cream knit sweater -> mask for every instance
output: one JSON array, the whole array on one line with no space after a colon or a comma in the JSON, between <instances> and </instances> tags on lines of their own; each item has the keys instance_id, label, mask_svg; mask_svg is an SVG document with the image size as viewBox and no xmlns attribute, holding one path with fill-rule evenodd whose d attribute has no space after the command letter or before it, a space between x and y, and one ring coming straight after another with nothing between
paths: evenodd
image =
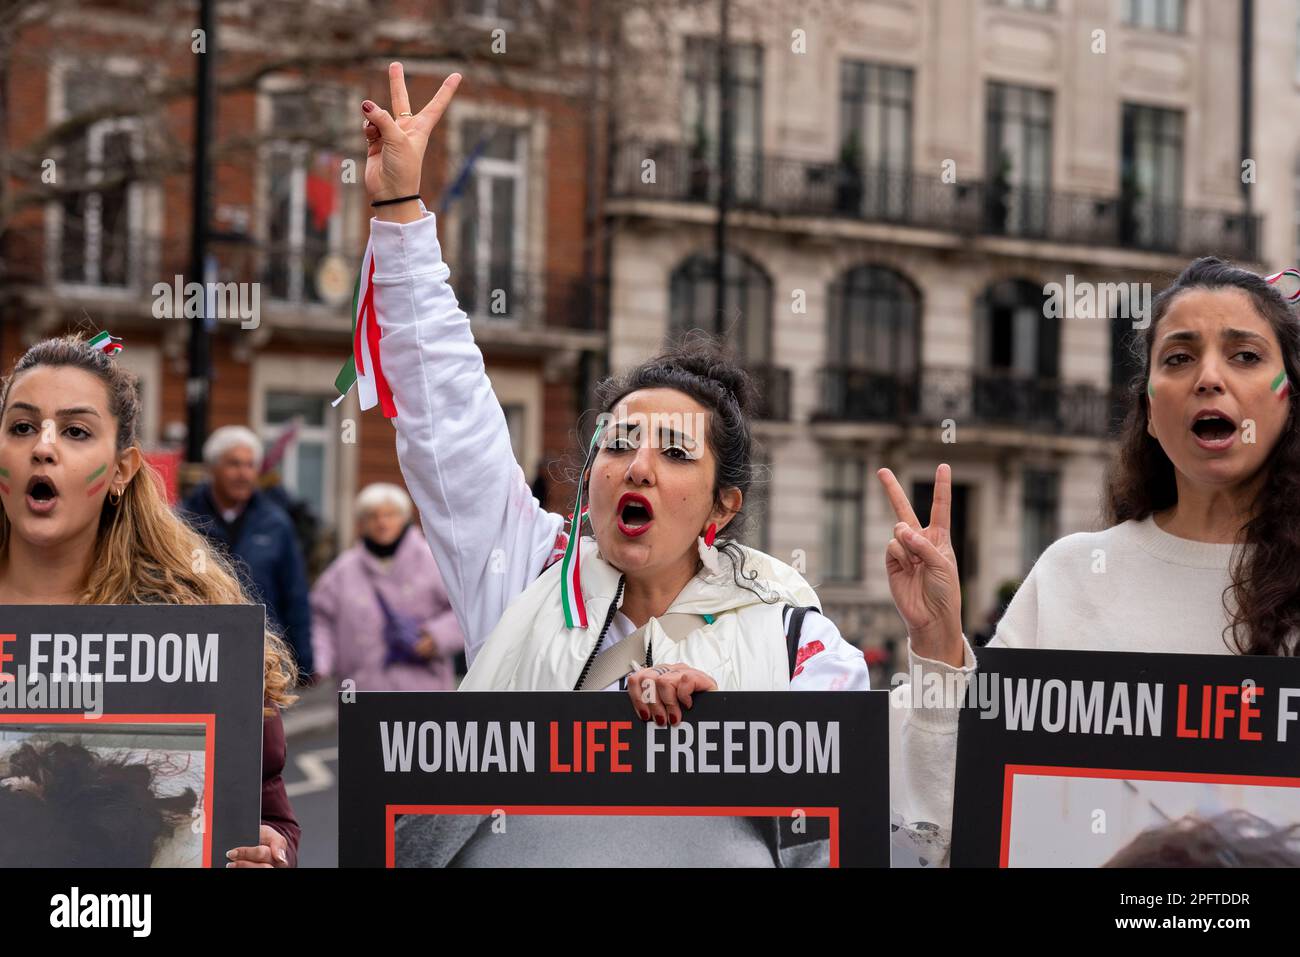
<instances>
[{"instance_id":1,"label":"cream knit sweater","mask_svg":"<svg viewBox=\"0 0 1300 957\"><path fill-rule=\"evenodd\" d=\"M1072 534L1055 542L1038 559L999 623L992 646L1107 651L1219 654L1232 652L1223 635L1228 619L1222 602L1234 546L1193 541L1167 534L1149 517L1142 521L1128 521L1100 532ZM891 696L891 798L896 865L946 863L950 841L959 707L914 707L916 695L898 681ZM939 676L962 683L977 667L973 651L967 643L963 669L911 655L908 675Z\"/></svg>"}]
</instances>

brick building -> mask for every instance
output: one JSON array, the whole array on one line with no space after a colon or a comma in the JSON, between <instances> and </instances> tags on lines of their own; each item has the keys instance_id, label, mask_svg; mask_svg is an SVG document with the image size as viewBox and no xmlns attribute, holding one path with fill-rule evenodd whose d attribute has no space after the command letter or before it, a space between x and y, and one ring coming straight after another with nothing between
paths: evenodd
<instances>
[{"instance_id":1,"label":"brick building","mask_svg":"<svg viewBox=\"0 0 1300 957\"><path fill-rule=\"evenodd\" d=\"M286 485L314 506L326 529L322 558L352 541L351 499L367 482L400 481L392 426L376 409L360 415L354 394L335 408L333 380L350 349L350 291L368 231L360 102L366 96L388 105L386 64L401 58L416 110L453 70L467 79L430 143L422 185L425 202L439 214L444 251L507 416L517 455L530 481L542 465L567 454L591 378L604 364L599 245L590 234L600 180L588 163L598 131L582 57L568 56L562 30L493 0L446 3L313 3L222 3L216 39L217 95L207 281L246 284L246 305L259 304L257 320L235 314L214 321L209 425L248 424L270 442L297 416L302 425L282 467ZM91 2L56 6L52 20L29 22L4 46L8 109L1 148L10 159L12 208L0 277L0 363L6 369L29 343L69 328L108 329L127 343L118 359L140 374L144 405L143 440L150 449L184 448L189 320L154 285L189 284L193 123L193 5ZM568 490L552 481L551 504L562 509Z\"/></svg>"}]
</instances>

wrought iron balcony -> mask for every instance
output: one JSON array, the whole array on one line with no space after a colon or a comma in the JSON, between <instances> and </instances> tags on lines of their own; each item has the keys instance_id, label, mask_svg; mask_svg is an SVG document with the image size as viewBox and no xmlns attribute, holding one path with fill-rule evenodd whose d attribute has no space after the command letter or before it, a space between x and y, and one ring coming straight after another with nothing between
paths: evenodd
<instances>
[{"instance_id":1,"label":"wrought iron balcony","mask_svg":"<svg viewBox=\"0 0 1300 957\"><path fill-rule=\"evenodd\" d=\"M975 231L980 215L978 191L972 187L943 184L937 177L901 172L880 172L864 176L839 164L807 161L738 151L730 168L732 206L789 215L831 216ZM720 181L715 160L677 143L626 141L617 149L610 196L708 203L716 203ZM645 167L645 160L654 160L654 167Z\"/></svg>"},{"instance_id":2,"label":"wrought iron balcony","mask_svg":"<svg viewBox=\"0 0 1300 957\"><path fill-rule=\"evenodd\" d=\"M930 366L918 373L896 374L830 365L821 371L822 401L816 418L823 420L937 425L949 417L959 424L995 426L1073 436L1105 437L1113 432L1114 398L1110 392L1088 384L1074 384L1013 374L1004 371Z\"/></svg>"},{"instance_id":3,"label":"wrought iron balcony","mask_svg":"<svg viewBox=\"0 0 1300 957\"><path fill-rule=\"evenodd\" d=\"M919 175L909 170L863 169L842 163L811 161L738 150L730 173L732 206L777 214L829 217L951 231L967 235L1004 236L1092 246L1145 250L1185 256L1212 254L1234 259L1256 259L1259 247L1260 217L1240 213L1164 204L1125 195L1102 195L1018 187L998 181L944 183L938 175ZM615 150L611 198L633 198L716 204L720 183L716 159L679 143L628 140Z\"/></svg>"}]
</instances>

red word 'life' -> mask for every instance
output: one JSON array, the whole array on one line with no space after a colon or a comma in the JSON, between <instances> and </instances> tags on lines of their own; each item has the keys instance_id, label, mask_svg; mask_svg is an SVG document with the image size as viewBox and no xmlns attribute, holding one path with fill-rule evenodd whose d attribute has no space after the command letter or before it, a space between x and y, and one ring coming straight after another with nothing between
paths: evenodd
<instances>
[{"instance_id":1,"label":"red word 'life'","mask_svg":"<svg viewBox=\"0 0 1300 957\"><path fill-rule=\"evenodd\" d=\"M1177 717L1177 736L1185 738L1224 739L1225 725L1230 718L1239 717L1238 740L1262 740L1262 733L1249 727L1251 720L1260 717L1260 710L1255 705L1256 699L1264 694L1264 688L1233 685L1202 685L1200 697L1200 723L1198 728L1188 728L1187 719L1189 688L1184 684L1179 686ZM1240 700L1240 715L1231 705Z\"/></svg>"},{"instance_id":2,"label":"red word 'life'","mask_svg":"<svg viewBox=\"0 0 1300 957\"><path fill-rule=\"evenodd\" d=\"M631 730L632 722L574 721L571 730L571 749L568 753L569 762L561 762L562 740L570 737L569 733L562 733L559 722L551 721L550 726L550 771L561 773L595 772L602 762L598 755L605 752L608 756L608 770L615 773L629 773L632 769L630 765L620 760L619 755L630 750L630 743L622 739L623 733Z\"/></svg>"}]
</instances>

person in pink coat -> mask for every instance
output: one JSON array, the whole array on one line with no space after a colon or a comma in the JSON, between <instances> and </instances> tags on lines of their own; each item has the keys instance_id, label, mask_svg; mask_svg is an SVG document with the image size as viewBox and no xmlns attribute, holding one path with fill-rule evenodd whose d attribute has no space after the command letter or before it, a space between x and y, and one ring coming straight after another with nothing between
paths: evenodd
<instances>
[{"instance_id":1,"label":"person in pink coat","mask_svg":"<svg viewBox=\"0 0 1300 957\"><path fill-rule=\"evenodd\" d=\"M423 535L411 525L412 505L405 491L394 484L378 483L367 486L358 496L355 509L360 540L337 557L318 579L310 594L313 651L319 680L341 682L351 678L357 690L452 690L455 686L455 656L465 648L462 630L451 607L443 581Z\"/></svg>"}]
</instances>

